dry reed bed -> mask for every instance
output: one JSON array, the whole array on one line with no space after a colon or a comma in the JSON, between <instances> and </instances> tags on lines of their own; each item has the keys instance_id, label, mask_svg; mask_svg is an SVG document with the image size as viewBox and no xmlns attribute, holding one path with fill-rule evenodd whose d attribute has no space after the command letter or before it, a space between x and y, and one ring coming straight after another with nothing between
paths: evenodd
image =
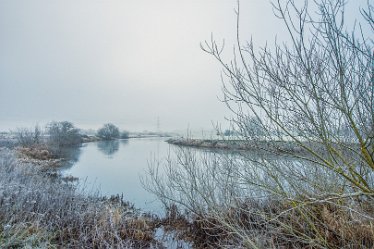
<instances>
[{"instance_id":1,"label":"dry reed bed","mask_svg":"<svg viewBox=\"0 0 374 249\"><path fill-rule=\"evenodd\" d=\"M238 204L231 209L220 212L187 215L181 214L177 207L173 206L169 208L167 217L162 221L166 230L177 230L179 238L192 242L195 248L322 248L374 248L374 231L373 220L360 215L365 212L369 216L374 214L374 206L372 201L362 199L360 204L355 205L355 210L342 209L343 204L341 200L336 202L314 203L307 205L297 205L283 201L269 201L261 203L249 200ZM362 213L359 215L356 213L359 209ZM248 243L250 240L254 244Z\"/></svg>"}]
</instances>

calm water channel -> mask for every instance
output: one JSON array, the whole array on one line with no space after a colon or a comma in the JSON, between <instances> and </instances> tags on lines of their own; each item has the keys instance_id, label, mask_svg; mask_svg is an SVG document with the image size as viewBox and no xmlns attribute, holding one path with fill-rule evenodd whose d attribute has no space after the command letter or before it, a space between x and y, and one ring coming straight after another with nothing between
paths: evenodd
<instances>
[{"instance_id":1,"label":"calm water channel","mask_svg":"<svg viewBox=\"0 0 374 249\"><path fill-rule=\"evenodd\" d=\"M125 200L135 204L135 208L140 208L145 211L151 211L160 214L162 206L156 199L155 196L147 192L141 185L140 177L145 175L151 158L156 158L160 160L165 159L172 145L167 144L164 138L132 138L127 140L104 141L87 143L76 151L70 164L63 168L62 173L65 175L71 175L79 178L81 187L88 191L100 191L101 195L123 194Z\"/></svg>"}]
</instances>

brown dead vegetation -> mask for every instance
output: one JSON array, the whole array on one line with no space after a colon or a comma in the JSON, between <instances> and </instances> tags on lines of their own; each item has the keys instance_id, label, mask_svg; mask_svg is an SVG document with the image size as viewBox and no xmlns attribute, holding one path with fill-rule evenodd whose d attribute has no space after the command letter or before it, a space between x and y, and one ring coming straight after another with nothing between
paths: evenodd
<instances>
[{"instance_id":1,"label":"brown dead vegetation","mask_svg":"<svg viewBox=\"0 0 374 249\"><path fill-rule=\"evenodd\" d=\"M55 156L46 148L38 146L34 146L32 147L19 147L18 150L21 153L31 158L41 160L47 160L55 158Z\"/></svg>"},{"instance_id":2,"label":"brown dead vegetation","mask_svg":"<svg viewBox=\"0 0 374 249\"><path fill-rule=\"evenodd\" d=\"M169 208L166 216L161 222L165 229L171 231L178 231L179 238L192 243L194 248L234 248L252 248L244 239L234 232L230 233L227 228L231 226L245 231L254 241L257 237L257 247L262 248L374 248L374 229L373 222L349 210L340 209L342 203L319 203L302 206L297 206L291 203L272 201L263 203L248 201L239 204L234 208L223 211L219 215L207 213L199 215L183 215L174 204ZM374 211L372 201L362 201L362 207L354 207L364 213L372 214Z\"/></svg>"}]
</instances>

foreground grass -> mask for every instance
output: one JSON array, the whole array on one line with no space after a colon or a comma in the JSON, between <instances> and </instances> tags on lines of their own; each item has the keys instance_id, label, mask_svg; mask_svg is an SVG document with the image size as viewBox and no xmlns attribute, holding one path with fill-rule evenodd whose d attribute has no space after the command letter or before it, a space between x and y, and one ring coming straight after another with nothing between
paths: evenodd
<instances>
[{"instance_id":1,"label":"foreground grass","mask_svg":"<svg viewBox=\"0 0 374 249\"><path fill-rule=\"evenodd\" d=\"M181 237L193 243L197 248L374 248L374 194L351 188L345 180L340 178L338 174L306 160L297 160L291 157L277 157L269 155L266 160L250 153L235 154L210 152L197 154L195 149L180 147L174 158L170 157L165 164L155 162L149 170L149 177L144 181L147 189L155 194L169 208L168 219L164 227L178 230ZM372 183L372 174L364 175L370 184Z\"/></svg>"},{"instance_id":2,"label":"foreground grass","mask_svg":"<svg viewBox=\"0 0 374 249\"><path fill-rule=\"evenodd\" d=\"M183 212L173 204L167 210L166 216L161 219L155 216L142 214L119 197L104 198L97 195L88 195L76 190L76 185L52 171L55 160L38 160L34 158L47 153L29 149L13 150L0 148L0 248L166 248L157 238L157 231L171 234L196 248L374 248L374 227L373 223L374 203L371 195L363 194L350 194L347 198L330 196L319 199L301 197L297 199L270 199L266 200L238 199L227 206L216 205L212 208L206 209L202 208L193 212ZM16 156L20 152L35 159L23 159ZM177 246L165 246L169 248L182 248Z\"/></svg>"},{"instance_id":3,"label":"foreground grass","mask_svg":"<svg viewBox=\"0 0 374 249\"><path fill-rule=\"evenodd\" d=\"M355 207L368 215L364 217L356 211L341 208L342 203L337 202L323 203L318 202L307 205L297 205L283 201L274 201L260 202L247 200L230 209L223 210L219 212L209 211L203 213L186 215L179 212L177 206L171 206L164 226L166 230L176 230L181 239L192 242L198 248L306 248L374 248L374 230L373 221L371 216L374 212L374 205L368 206L368 202L364 202L361 207Z\"/></svg>"},{"instance_id":4,"label":"foreground grass","mask_svg":"<svg viewBox=\"0 0 374 249\"><path fill-rule=\"evenodd\" d=\"M23 162L16 157L16 152L5 149L0 149L0 248L7 248L117 248L131 248L158 247L154 235L157 224L157 219L148 215L142 215L119 197L106 198L85 195L77 191L75 185L66 181L60 177L51 177L51 173L44 167L47 165Z\"/></svg>"}]
</instances>

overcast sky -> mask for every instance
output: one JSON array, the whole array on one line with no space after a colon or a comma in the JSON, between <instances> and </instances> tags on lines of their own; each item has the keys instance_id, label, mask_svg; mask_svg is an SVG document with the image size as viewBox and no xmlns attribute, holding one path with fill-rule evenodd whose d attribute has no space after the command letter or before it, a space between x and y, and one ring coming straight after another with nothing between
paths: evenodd
<instances>
[{"instance_id":1,"label":"overcast sky","mask_svg":"<svg viewBox=\"0 0 374 249\"><path fill-rule=\"evenodd\" d=\"M201 51L199 44L205 40L209 40L212 32L218 40L226 38L227 54L231 53L235 35L236 17L234 11L237 0L45 0L0 0L0 130L7 130L19 126L31 126L37 123L44 124L49 121L68 120L83 128L97 128L104 123L111 122L123 129L132 130L156 130L158 116L162 130L181 130L189 128L195 130L212 128L212 122L221 122L230 115L225 105L218 100L221 95L220 66L213 58ZM281 22L273 16L271 4L266 0L242 0L241 5L241 30L243 39L249 39L252 35L257 45L263 44L267 40L272 41L277 33L281 38L284 34Z\"/></svg>"}]
</instances>

